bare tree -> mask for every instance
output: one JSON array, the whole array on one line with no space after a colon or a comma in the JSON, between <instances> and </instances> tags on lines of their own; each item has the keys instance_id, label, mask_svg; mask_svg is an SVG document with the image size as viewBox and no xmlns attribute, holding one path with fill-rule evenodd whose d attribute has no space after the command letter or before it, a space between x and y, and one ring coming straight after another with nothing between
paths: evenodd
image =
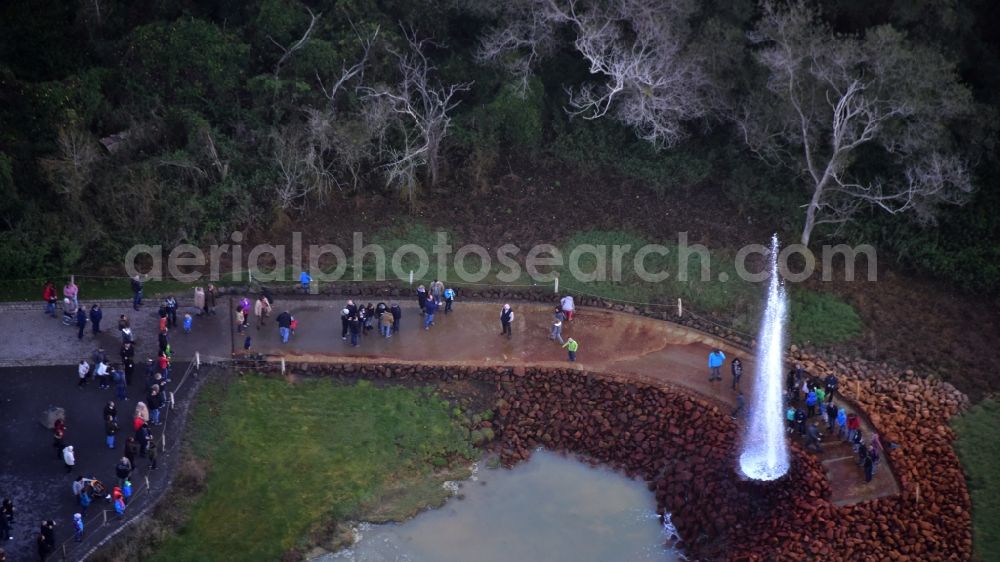
<instances>
[{"instance_id":1,"label":"bare tree","mask_svg":"<svg viewBox=\"0 0 1000 562\"><path fill-rule=\"evenodd\" d=\"M94 167L100 159L99 152L93 138L87 132L76 129L60 129L58 137L58 153L52 158L41 159L40 164L43 171L60 193L79 197L84 189L90 182L93 175Z\"/></svg>"},{"instance_id":2,"label":"bare tree","mask_svg":"<svg viewBox=\"0 0 1000 562\"><path fill-rule=\"evenodd\" d=\"M750 39L759 49L755 56L768 72L767 95L751 94L733 116L747 144L760 158L788 166L805 177L809 195L800 242L808 245L815 227L824 224L845 224L862 208L874 206L893 214L914 211L924 220L932 220L937 204L963 202L972 189L967 166L952 150L946 128L949 122L968 114L971 107L969 91L957 82L954 70L938 53L909 44L902 35L887 27L871 29L865 37L835 36L818 21L817 13L802 2L780 8L767 1L762 18ZM878 169L900 171L884 175L862 165L866 158L884 163Z\"/></svg>"},{"instance_id":3,"label":"bare tree","mask_svg":"<svg viewBox=\"0 0 1000 562\"><path fill-rule=\"evenodd\" d=\"M274 70L274 77L278 78L282 67L291 57L294 53L304 47L307 43L314 28L322 13L317 14L307 7L306 8L310 16L310 23L300 39L287 47L281 45L268 34L268 39L278 47L283 53L275 65Z\"/></svg>"},{"instance_id":4,"label":"bare tree","mask_svg":"<svg viewBox=\"0 0 1000 562\"><path fill-rule=\"evenodd\" d=\"M662 1L655 0L516 0L503 25L493 30L482 39L477 57L484 62L496 62L507 68L519 79L523 94L534 63L552 50L560 29L567 28L573 33L575 49L589 65L590 73L601 80L570 91L568 112L591 120L608 114L636 130L639 137L658 146L672 146L685 137L683 122L707 116L710 107L708 100L713 88L699 58L690 47L691 34L686 24L696 4L685 0Z\"/></svg>"},{"instance_id":5,"label":"bare tree","mask_svg":"<svg viewBox=\"0 0 1000 562\"><path fill-rule=\"evenodd\" d=\"M310 171L308 161L310 157L310 148L305 140L300 128L293 125L271 135L273 160L278 170L278 179L275 190L279 206L283 209L298 209L302 208L307 197L317 189L317 183L308 181Z\"/></svg>"},{"instance_id":6,"label":"bare tree","mask_svg":"<svg viewBox=\"0 0 1000 562\"><path fill-rule=\"evenodd\" d=\"M369 103L384 104L375 114L388 110L397 117L394 121L401 134L402 140L401 145L389 148L390 160L385 166L389 184L405 188L411 197L415 182L414 175L419 168L426 167L430 185L434 185L438 182L441 144L447 134L451 119L449 112L458 105L457 93L470 89L472 82L443 86L433 75L437 69L429 62L424 52L430 41L416 39L415 35L403 28L410 50L405 53L394 53L401 79L396 86L358 87L363 96Z\"/></svg>"}]
</instances>

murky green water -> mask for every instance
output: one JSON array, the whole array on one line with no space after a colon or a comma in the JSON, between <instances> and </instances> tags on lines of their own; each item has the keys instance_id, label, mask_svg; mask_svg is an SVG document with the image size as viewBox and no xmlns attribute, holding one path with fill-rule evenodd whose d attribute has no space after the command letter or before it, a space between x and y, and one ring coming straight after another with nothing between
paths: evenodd
<instances>
[{"instance_id":1,"label":"murky green water","mask_svg":"<svg viewBox=\"0 0 1000 562\"><path fill-rule=\"evenodd\" d=\"M644 484L603 468L596 468L549 452L539 451L531 459L512 470L479 470L475 481L463 482L460 491L464 499L453 498L440 509L426 512L403 524L362 526L360 541L351 549L323 557L323 561L390 562L494 562L675 561L680 559L677 554L663 546L668 537L655 514L655 500Z\"/></svg>"}]
</instances>

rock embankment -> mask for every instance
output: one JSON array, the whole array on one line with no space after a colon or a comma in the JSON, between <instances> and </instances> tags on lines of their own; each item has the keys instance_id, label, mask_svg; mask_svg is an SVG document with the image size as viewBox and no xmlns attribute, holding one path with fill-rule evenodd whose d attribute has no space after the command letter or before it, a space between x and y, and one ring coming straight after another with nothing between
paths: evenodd
<instances>
[{"instance_id":1,"label":"rock embankment","mask_svg":"<svg viewBox=\"0 0 1000 562\"><path fill-rule=\"evenodd\" d=\"M644 479L655 494L660 513L668 512L683 541L681 546L693 559L745 561L784 560L968 560L971 555L970 500L960 466L950 442L954 437L946 421L967 403L964 397L948 384L921 378L878 364L823 359L796 351L789 357L819 377L833 371L840 378L843 397L863 410L886 443L897 442L901 447L885 454L900 480L902 494L842 507L834 506L822 464L793 443L791 473L772 483L744 481L737 474L738 429L723 408L678 389L632 381L625 377L566 369L503 367L446 368L407 364L299 364L290 366L293 372L342 377L425 382L470 379L495 384L498 414L493 423L502 462L509 465L527 459L536 447L581 454Z\"/></svg>"}]
</instances>

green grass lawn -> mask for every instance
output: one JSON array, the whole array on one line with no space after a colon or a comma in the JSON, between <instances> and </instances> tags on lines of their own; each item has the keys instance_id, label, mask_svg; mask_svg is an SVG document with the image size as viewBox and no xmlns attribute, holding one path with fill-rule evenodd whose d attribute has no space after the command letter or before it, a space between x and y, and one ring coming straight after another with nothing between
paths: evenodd
<instances>
[{"instance_id":1,"label":"green grass lawn","mask_svg":"<svg viewBox=\"0 0 1000 562\"><path fill-rule=\"evenodd\" d=\"M227 385L211 381L202 389L190 426L191 446L195 455L208 460L211 466L203 495L194 504L188 521L177 534L157 548L156 561L226 560L243 561L274 561L292 547L304 546L310 532L331 521L357 516L394 488L397 481L430 475L435 465L472 458L474 451L468 441L468 432L453 414L450 406L427 390L393 387L381 389L363 381L351 386L324 380L307 380L293 384L283 380L251 375L234 379ZM409 497L403 500L416 503L422 499ZM427 489L440 491L439 484Z\"/></svg>"},{"instance_id":2,"label":"green grass lawn","mask_svg":"<svg viewBox=\"0 0 1000 562\"><path fill-rule=\"evenodd\" d=\"M1000 401L987 398L951 422L958 436L955 446L963 464L972 499L975 559L984 562L1000 560L1000 467L997 462L997 452L1000 448L1000 437L996 430L1000 423Z\"/></svg>"}]
</instances>

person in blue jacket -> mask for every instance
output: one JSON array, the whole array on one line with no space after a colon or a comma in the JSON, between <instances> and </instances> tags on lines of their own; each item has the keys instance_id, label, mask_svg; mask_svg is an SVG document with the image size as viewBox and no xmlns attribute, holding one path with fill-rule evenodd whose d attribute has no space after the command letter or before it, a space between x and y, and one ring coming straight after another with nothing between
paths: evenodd
<instances>
[{"instance_id":1,"label":"person in blue jacket","mask_svg":"<svg viewBox=\"0 0 1000 562\"><path fill-rule=\"evenodd\" d=\"M311 276L304 269L300 274L300 281L302 292L308 294L310 290L311 280L312 282Z\"/></svg>"},{"instance_id":2,"label":"person in blue jacket","mask_svg":"<svg viewBox=\"0 0 1000 562\"><path fill-rule=\"evenodd\" d=\"M715 349L708 355L708 365L710 372L709 381L722 380L722 376L720 370L726 358L725 354L719 349Z\"/></svg>"},{"instance_id":3,"label":"person in blue jacket","mask_svg":"<svg viewBox=\"0 0 1000 562\"><path fill-rule=\"evenodd\" d=\"M428 295L424 307L425 318L424 321L424 329L428 330L433 323L435 314L439 305L432 295Z\"/></svg>"}]
</instances>

